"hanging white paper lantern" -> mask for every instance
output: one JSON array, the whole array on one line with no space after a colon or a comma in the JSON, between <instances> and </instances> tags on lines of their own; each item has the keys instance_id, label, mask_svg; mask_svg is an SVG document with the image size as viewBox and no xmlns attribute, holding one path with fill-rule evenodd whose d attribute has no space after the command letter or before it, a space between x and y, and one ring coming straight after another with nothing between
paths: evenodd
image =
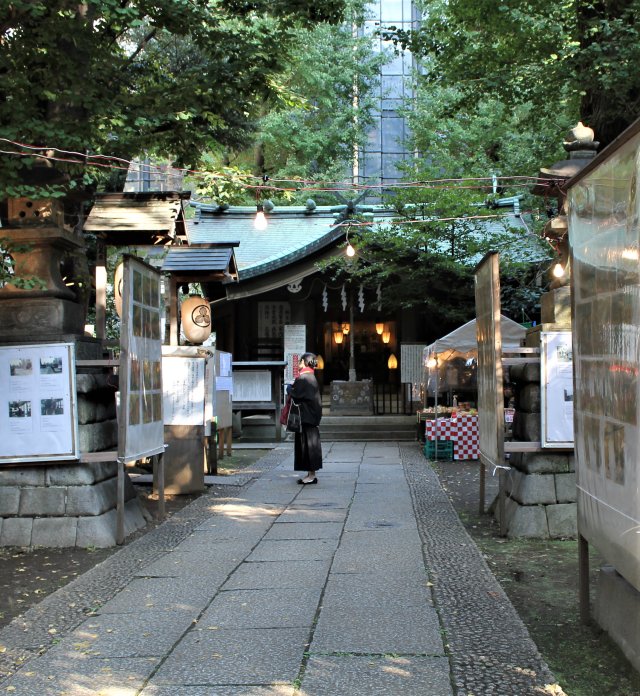
<instances>
[{"instance_id":1,"label":"hanging white paper lantern","mask_svg":"<svg viewBox=\"0 0 640 696\"><path fill-rule=\"evenodd\" d=\"M181 320L183 332L188 341L193 344L201 344L211 335L211 310L209 302L203 297L196 295L191 295L181 303Z\"/></svg>"},{"instance_id":2,"label":"hanging white paper lantern","mask_svg":"<svg viewBox=\"0 0 640 696\"><path fill-rule=\"evenodd\" d=\"M116 313L121 319L122 315L122 307L123 273L123 263L121 263L115 268L114 279L114 298Z\"/></svg>"}]
</instances>

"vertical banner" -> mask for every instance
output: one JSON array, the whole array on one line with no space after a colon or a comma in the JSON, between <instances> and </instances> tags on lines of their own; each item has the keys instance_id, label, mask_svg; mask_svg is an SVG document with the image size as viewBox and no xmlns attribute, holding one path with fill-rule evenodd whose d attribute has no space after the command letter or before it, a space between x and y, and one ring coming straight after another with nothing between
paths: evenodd
<instances>
[{"instance_id":1,"label":"vertical banner","mask_svg":"<svg viewBox=\"0 0 640 696\"><path fill-rule=\"evenodd\" d=\"M285 383L291 383L298 375L298 365L300 357L306 352L306 325L291 325L289 324L284 326L284 359L287 364L285 368Z\"/></svg>"},{"instance_id":2,"label":"vertical banner","mask_svg":"<svg viewBox=\"0 0 640 696\"><path fill-rule=\"evenodd\" d=\"M37 462L79 459L74 346L70 343L53 343L0 348L0 432L0 463Z\"/></svg>"},{"instance_id":3,"label":"vertical banner","mask_svg":"<svg viewBox=\"0 0 640 696\"><path fill-rule=\"evenodd\" d=\"M542 446L550 448L557 447L564 448L573 446L574 433L573 416L573 367L571 330L541 332L541 405L542 421L541 426Z\"/></svg>"},{"instance_id":4,"label":"vertical banner","mask_svg":"<svg viewBox=\"0 0 640 696\"><path fill-rule=\"evenodd\" d=\"M499 253L489 252L475 270L475 299L477 319L476 327L478 350L477 384L478 388L478 417L480 441L480 459L485 464L493 466L504 466L504 410L500 306Z\"/></svg>"},{"instance_id":5,"label":"vertical banner","mask_svg":"<svg viewBox=\"0 0 640 696\"><path fill-rule=\"evenodd\" d=\"M120 400L118 458L122 461L132 461L164 452L162 365L162 354L160 324L160 272L133 256L125 256L123 262L123 284L120 370Z\"/></svg>"}]
</instances>

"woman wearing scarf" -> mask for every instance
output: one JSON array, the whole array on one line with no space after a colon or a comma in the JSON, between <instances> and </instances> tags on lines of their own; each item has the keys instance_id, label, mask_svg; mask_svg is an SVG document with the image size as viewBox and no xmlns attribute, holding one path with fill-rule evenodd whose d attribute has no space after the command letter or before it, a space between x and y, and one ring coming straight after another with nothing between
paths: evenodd
<instances>
[{"instance_id":1,"label":"woman wearing scarf","mask_svg":"<svg viewBox=\"0 0 640 696\"><path fill-rule=\"evenodd\" d=\"M300 406L302 426L302 432L295 432L294 457L294 471L307 471L306 476L297 480L299 485L317 484L316 472L322 468L322 453L318 426L322 416L322 405L318 383L313 370L317 365L316 356L311 353L306 353L301 356L299 364L299 375L288 389L288 393L294 402Z\"/></svg>"}]
</instances>

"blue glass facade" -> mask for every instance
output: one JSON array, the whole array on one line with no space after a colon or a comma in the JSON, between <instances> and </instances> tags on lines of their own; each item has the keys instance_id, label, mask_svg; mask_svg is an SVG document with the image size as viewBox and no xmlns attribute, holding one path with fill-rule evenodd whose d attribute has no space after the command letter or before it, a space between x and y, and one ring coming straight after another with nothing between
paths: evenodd
<instances>
[{"instance_id":1,"label":"blue glass facade","mask_svg":"<svg viewBox=\"0 0 640 696\"><path fill-rule=\"evenodd\" d=\"M395 56L381 69L381 78L377 97L379 105L377 112L377 122L370 132L366 145L358 153L358 167L353 176L357 183L395 183L401 179L401 173L398 168L399 164L414 155L407 147L408 125L400 113L407 105L413 97L412 74L416 67L413 58L407 50ZM363 27L359 29L360 34L370 36L376 50L393 50L393 45L374 35L380 26L391 25L408 30L417 26L420 14L411 0L377 0L368 4L368 17Z\"/></svg>"}]
</instances>

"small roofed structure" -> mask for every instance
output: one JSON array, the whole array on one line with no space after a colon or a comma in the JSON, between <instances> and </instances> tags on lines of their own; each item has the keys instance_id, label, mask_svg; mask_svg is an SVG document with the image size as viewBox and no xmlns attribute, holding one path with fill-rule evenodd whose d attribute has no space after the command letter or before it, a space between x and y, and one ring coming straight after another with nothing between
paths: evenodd
<instances>
[{"instance_id":1,"label":"small roofed structure","mask_svg":"<svg viewBox=\"0 0 640 696\"><path fill-rule=\"evenodd\" d=\"M190 199L190 192L164 192L122 193L104 193L96 194L95 202L85 223L84 230L95 234L104 244L118 246L167 245L186 238L185 216L182 201Z\"/></svg>"},{"instance_id":2,"label":"small roofed structure","mask_svg":"<svg viewBox=\"0 0 640 696\"><path fill-rule=\"evenodd\" d=\"M170 345L178 345L178 305L177 292L180 285L192 283L199 283L202 287L204 295L210 300L214 299L221 294L216 288L220 288L229 282L237 282L238 276L238 271L235 257L234 248L239 246L239 242L220 242L207 244L196 244L189 246L170 247L160 269L169 276Z\"/></svg>"},{"instance_id":3,"label":"small roofed structure","mask_svg":"<svg viewBox=\"0 0 640 696\"><path fill-rule=\"evenodd\" d=\"M95 201L84 225L84 231L95 234L97 239L95 278L96 300L96 315L95 334L98 339L104 339L106 323L106 289L107 281L106 258L106 246L162 246L183 242L186 238L186 230L183 201L190 199L190 192L161 192L123 193L96 193Z\"/></svg>"}]
</instances>

